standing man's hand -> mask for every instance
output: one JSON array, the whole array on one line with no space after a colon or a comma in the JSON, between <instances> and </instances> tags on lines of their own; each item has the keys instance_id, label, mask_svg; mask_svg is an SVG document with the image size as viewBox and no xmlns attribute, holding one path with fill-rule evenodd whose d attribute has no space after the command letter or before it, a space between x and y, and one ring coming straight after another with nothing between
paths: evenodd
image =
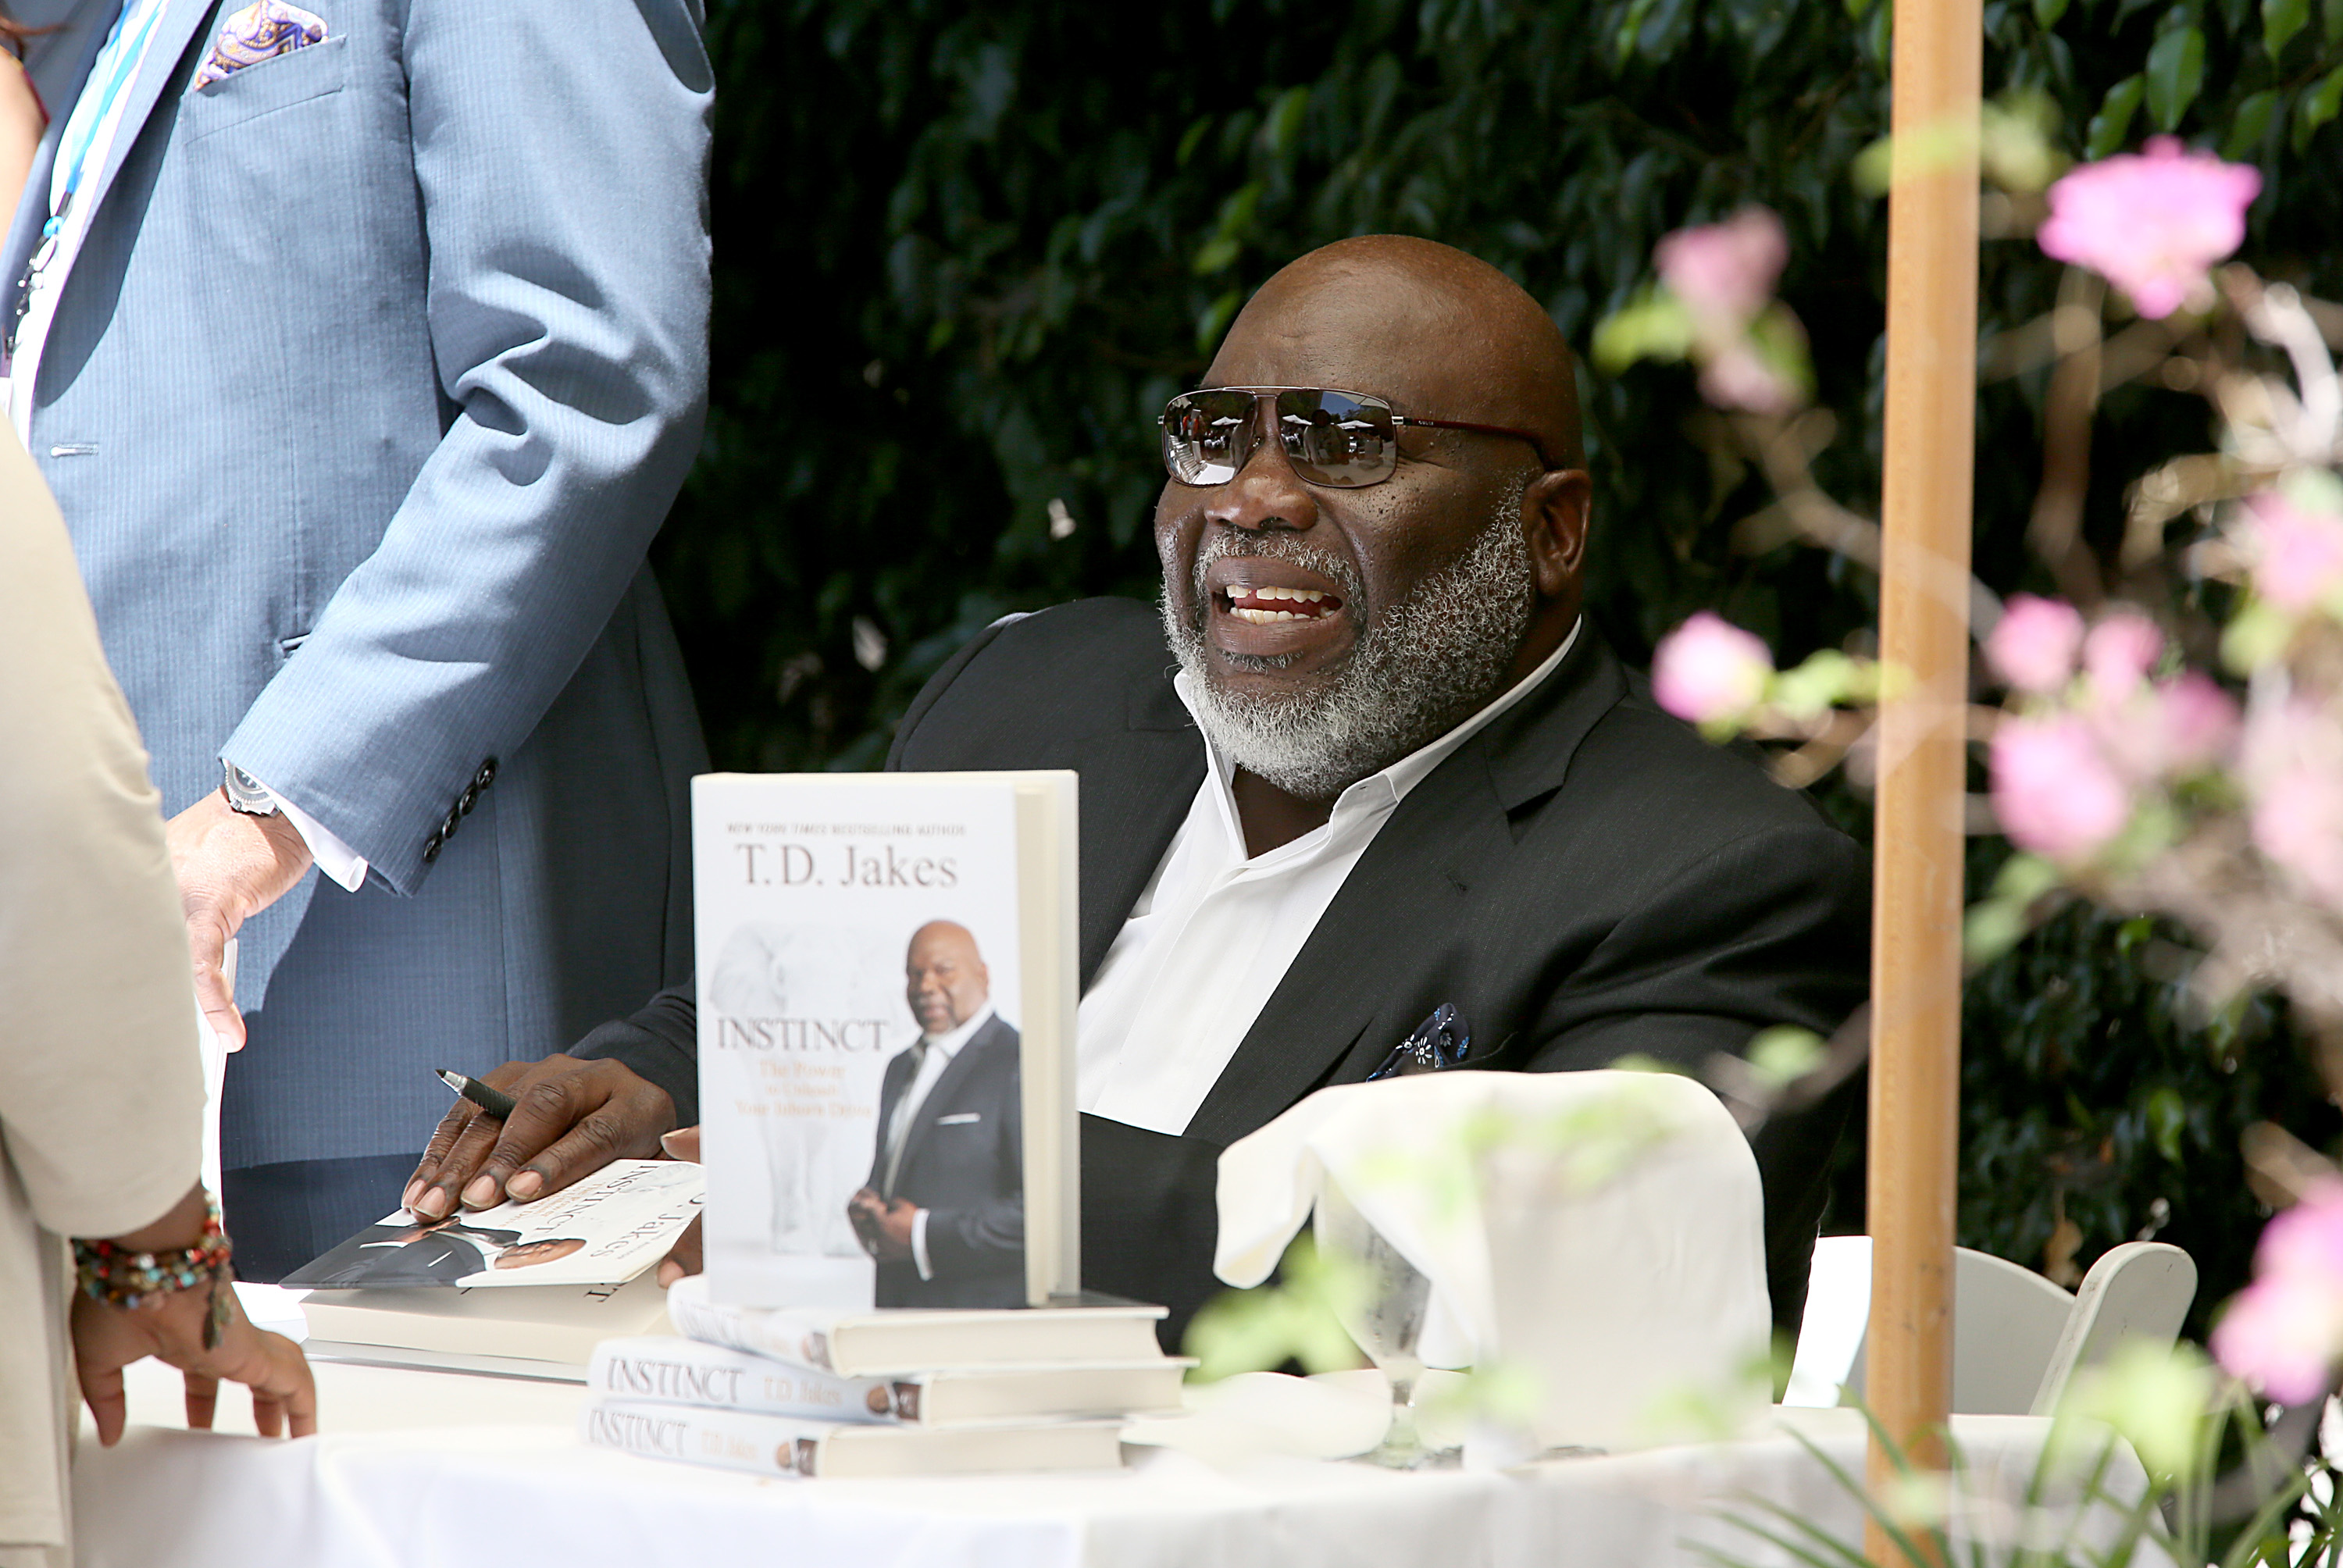
<instances>
[{"instance_id":1,"label":"standing man's hand","mask_svg":"<svg viewBox=\"0 0 2343 1568\"><path fill-rule=\"evenodd\" d=\"M226 945L245 921L288 892L313 864L311 851L298 831L281 812L262 817L234 810L216 789L170 820L166 839L181 893L198 1000L210 1024L229 1050L241 1050L246 1032L223 971Z\"/></svg>"}]
</instances>

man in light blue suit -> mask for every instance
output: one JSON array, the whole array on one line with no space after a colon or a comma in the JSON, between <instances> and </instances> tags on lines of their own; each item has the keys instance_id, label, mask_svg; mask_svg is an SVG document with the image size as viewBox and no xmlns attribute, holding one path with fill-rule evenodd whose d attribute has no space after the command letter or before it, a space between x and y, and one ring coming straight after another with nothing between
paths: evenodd
<instances>
[{"instance_id":1,"label":"man in light blue suit","mask_svg":"<svg viewBox=\"0 0 2343 1568\"><path fill-rule=\"evenodd\" d=\"M19 0L33 77L55 115L7 240L10 412L65 509L113 664L155 758L207 1014L246 1049L229 1061L224 1131L226 1201L246 1278L274 1279L389 1210L447 1096L430 1072L543 1056L689 971L688 779L705 758L676 645L644 557L695 452L704 412L709 275L704 189L711 83L693 0ZM232 1005L217 972L227 937L241 948Z\"/></svg>"}]
</instances>

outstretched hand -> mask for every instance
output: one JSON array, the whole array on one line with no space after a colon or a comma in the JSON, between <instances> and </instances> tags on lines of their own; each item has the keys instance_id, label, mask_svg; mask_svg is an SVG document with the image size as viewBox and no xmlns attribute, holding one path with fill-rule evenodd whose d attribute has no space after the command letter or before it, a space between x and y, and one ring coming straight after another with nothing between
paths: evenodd
<instances>
[{"instance_id":1,"label":"outstretched hand","mask_svg":"<svg viewBox=\"0 0 2343 1568\"><path fill-rule=\"evenodd\" d=\"M563 1188L617 1159L652 1157L659 1151L659 1138L675 1126L675 1107L669 1094L616 1061L578 1060L559 1053L537 1062L508 1062L482 1079L517 1100L512 1117L502 1122L460 1099L437 1129L403 1195L404 1207L426 1220L442 1220L461 1205L477 1211L509 1198L526 1201Z\"/></svg>"}]
</instances>

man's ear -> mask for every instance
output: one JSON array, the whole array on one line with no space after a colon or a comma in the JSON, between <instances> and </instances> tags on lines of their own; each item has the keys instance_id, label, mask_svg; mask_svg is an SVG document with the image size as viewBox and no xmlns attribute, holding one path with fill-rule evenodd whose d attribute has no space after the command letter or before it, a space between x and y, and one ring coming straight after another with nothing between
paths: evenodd
<instances>
[{"instance_id":1,"label":"man's ear","mask_svg":"<svg viewBox=\"0 0 2343 1568\"><path fill-rule=\"evenodd\" d=\"M1544 598L1554 599L1574 591L1584 565L1590 512L1591 479L1584 469L1559 469L1542 473L1526 487L1523 499L1523 524L1539 593Z\"/></svg>"}]
</instances>

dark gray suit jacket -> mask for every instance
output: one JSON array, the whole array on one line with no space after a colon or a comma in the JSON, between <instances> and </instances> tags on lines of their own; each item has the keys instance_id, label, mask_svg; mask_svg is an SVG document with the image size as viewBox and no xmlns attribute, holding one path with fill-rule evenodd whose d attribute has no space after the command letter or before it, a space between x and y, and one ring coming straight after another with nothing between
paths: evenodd
<instances>
[{"instance_id":1,"label":"dark gray suit jacket","mask_svg":"<svg viewBox=\"0 0 2343 1568\"><path fill-rule=\"evenodd\" d=\"M1862 1000L1868 978L1869 873L1861 849L1739 753L1713 747L1654 705L1591 629L1544 683L1448 758L1407 796L1363 856L1181 1138L1086 1116L1082 1122L1082 1273L1087 1287L1171 1305L1170 1334L1218 1287L1212 1275L1216 1154L1321 1086L1362 1081L1435 1007L1453 1003L1471 1029L1474 1064L1497 1070L1599 1069L1631 1052L1694 1068L1777 1023L1832 1030ZM1153 609L1131 600L1078 601L990 628L953 658L924 689L900 726L889 767L918 770L1071 767L1081 774L1081 963L1086 987L1191 806L1205 766L1203 741L1170 683L1173 668ZM1769 1272L1777 1322L1795 1327L1829 1161L1855 1092L1852 1086L1814 1109L1767 1122L1755 1145L1766 1188ZM680 990L590 1038L581 1053L617 1056L669 1086L689 1080L689 997Z\"/></svg>"},{"instance_id":2,"label":"dark gray suit jacket","mask_svg":"<svg viewBox=\"0 0 2343 1568\"><path fill-rule=\"evenodd\" d=\"M890 1189L885 1182L887 1129L914 1072L912 1051L899 1052L888 1064L882 1086L877 1147L869 1185L886 1198L902 1197L928 1211L927 1250L935 1278L923 1281L912 1261L879 1263L876 1304L880 1307L1016 1307L1026 1303L1020 1032L996 1015L964 1042L915 1111Z\"/></svg>"}]
</instances>

